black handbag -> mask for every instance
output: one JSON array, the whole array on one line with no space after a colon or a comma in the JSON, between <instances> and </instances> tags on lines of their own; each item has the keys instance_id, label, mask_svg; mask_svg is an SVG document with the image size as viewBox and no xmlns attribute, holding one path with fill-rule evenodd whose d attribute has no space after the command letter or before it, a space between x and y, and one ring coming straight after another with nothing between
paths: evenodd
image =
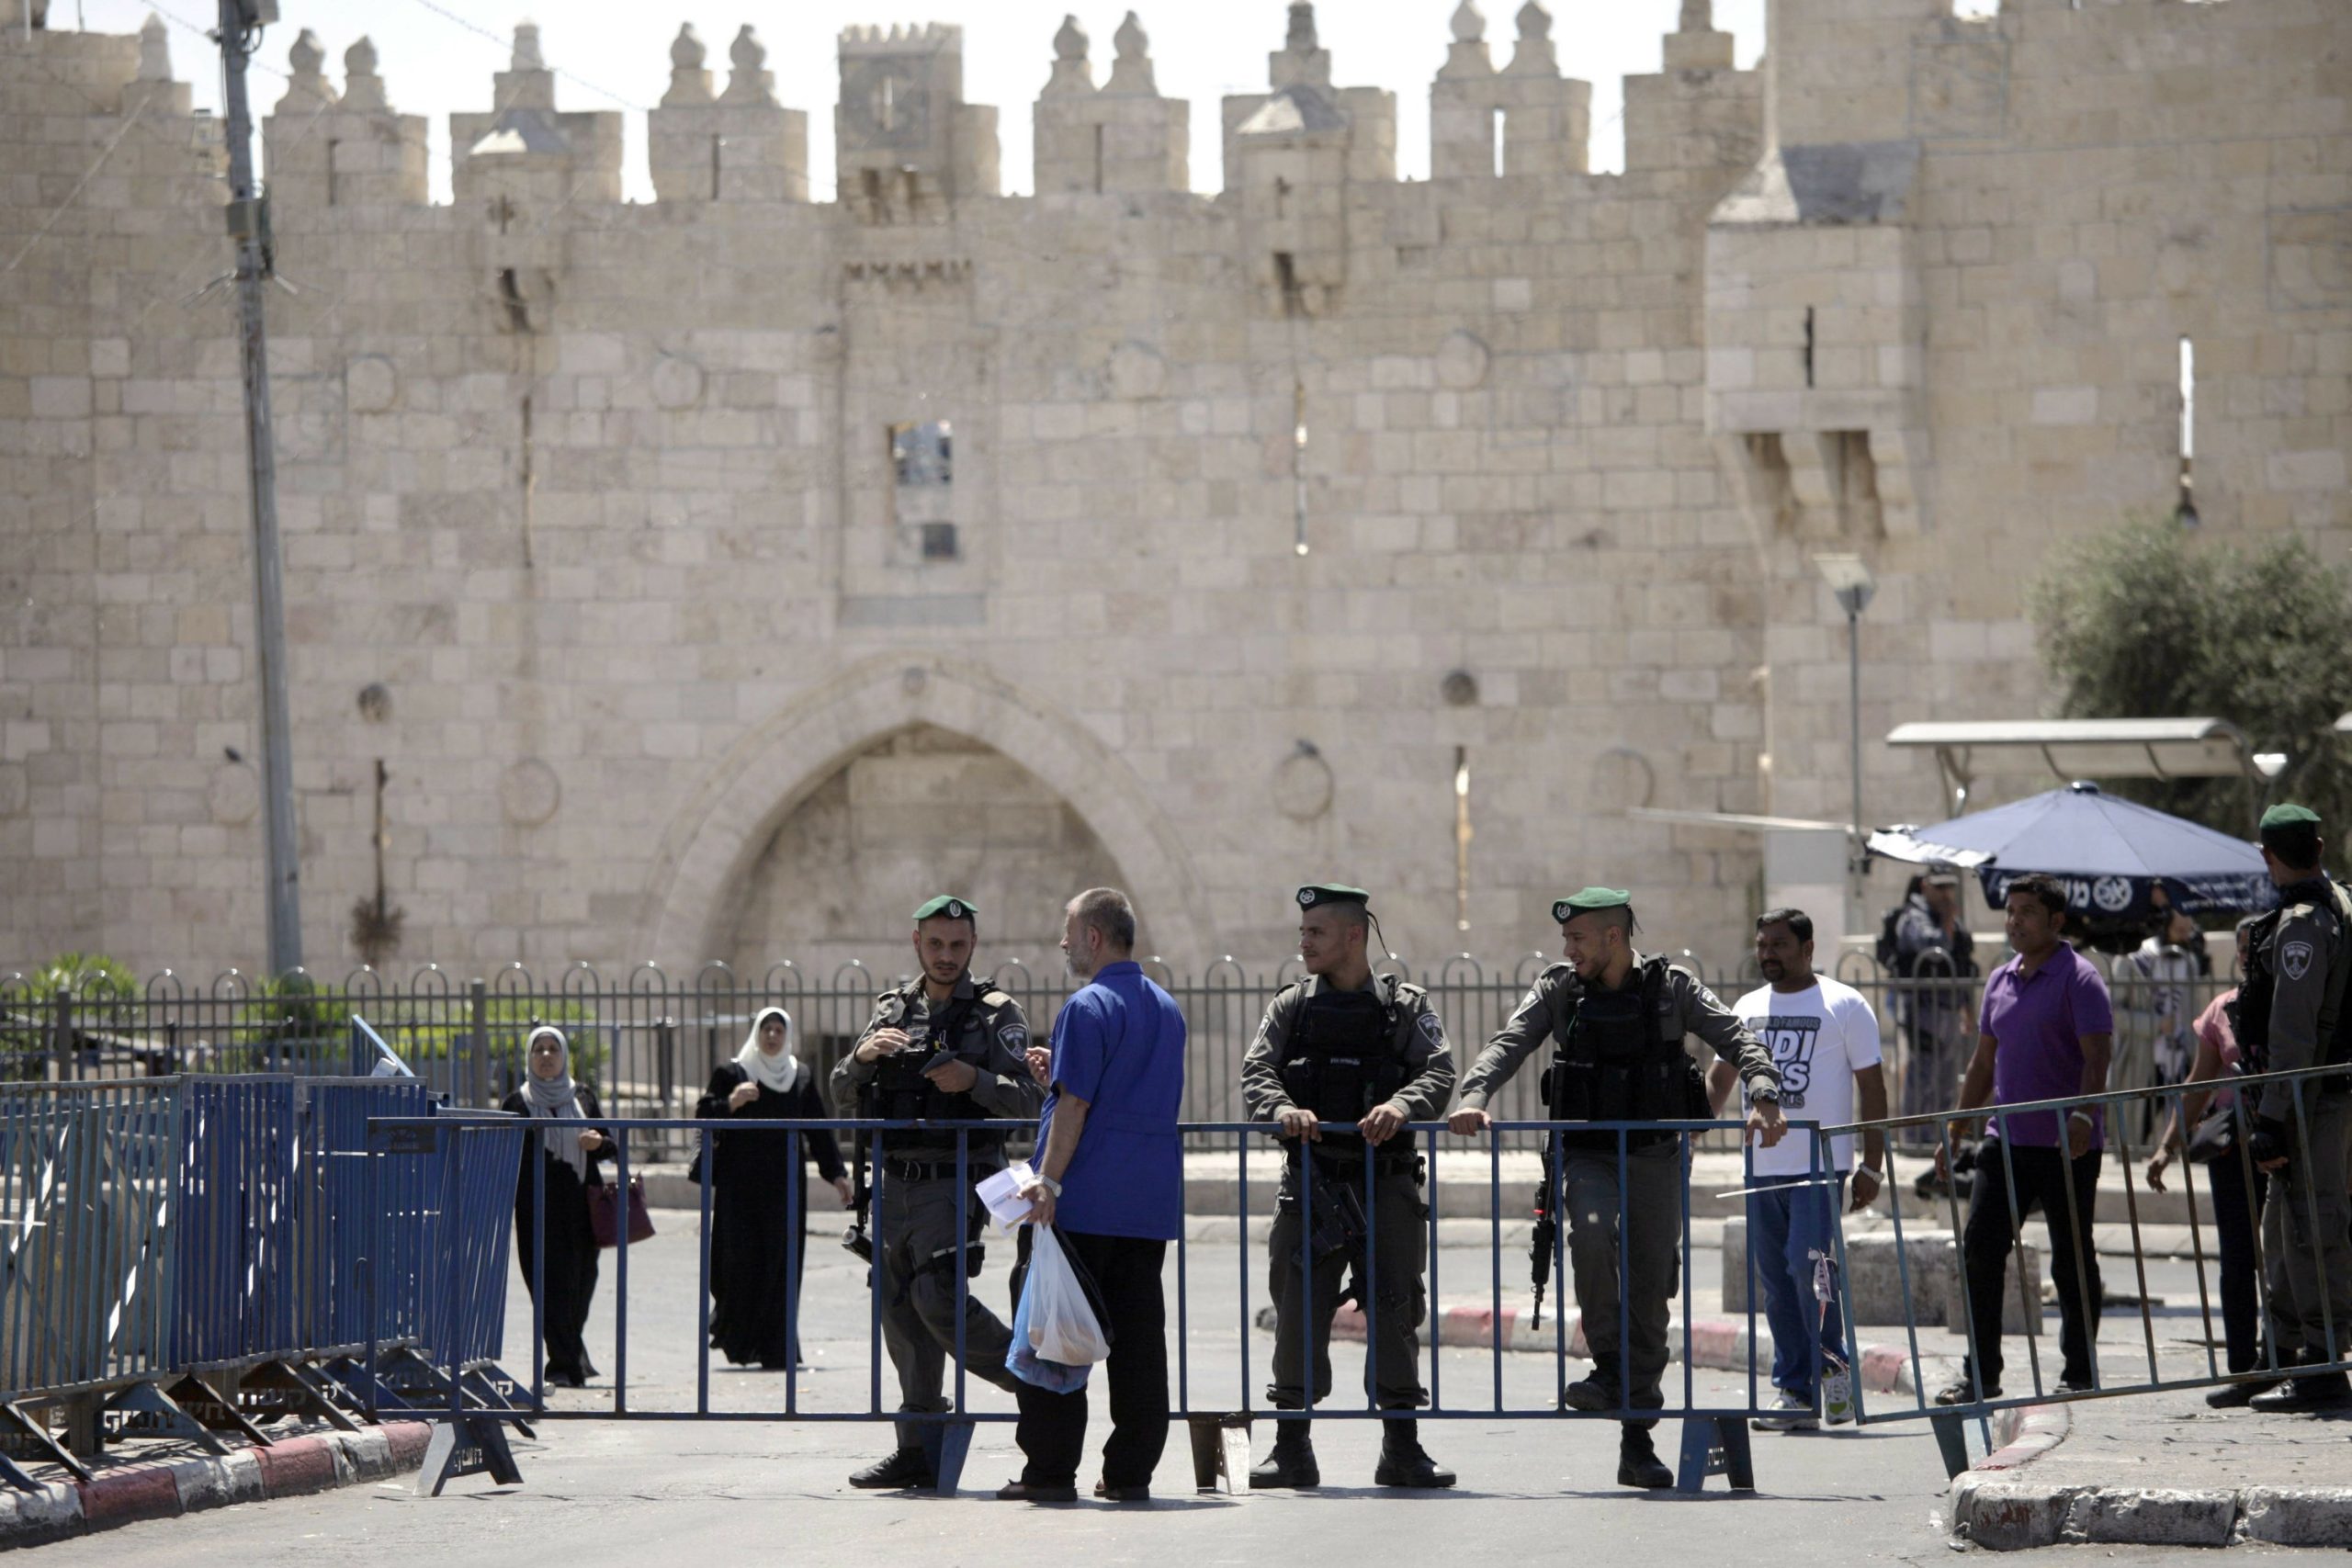
<instances>
[{"instance_id":1,"label":"black handbag","mask_svg":"<svg viewBox=\"0 0 2352 1568\"><path fill-rule=\"evenodd\" d=\"M2237 1125L2234 1108L2224 1106L2211 1111L2191 1131L2186 1142L2185 1156L2191 1164L2209 1165L2232 1157L2236 1150Z\"/></svg>"}]
</instances>

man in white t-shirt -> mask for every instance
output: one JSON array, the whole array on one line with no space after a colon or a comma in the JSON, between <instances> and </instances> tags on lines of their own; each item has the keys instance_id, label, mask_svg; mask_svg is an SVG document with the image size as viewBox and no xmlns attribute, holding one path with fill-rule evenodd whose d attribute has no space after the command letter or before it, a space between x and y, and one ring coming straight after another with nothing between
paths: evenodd
<instances>
[{"instance_id":1,"label":"man in white t-shirt","mask_svg":"<svg viewBox=\"0 0 2352 1568\"><path fill-rule=\"evenodd\" d=\"M1777 1413L1754 1422L1760 1430L1815 1429L1824 1348L1850 1363L1840 1310L1823 1312L1814 1291L1815 1252L1835 1257L1835 1233L1850 1171L1852 1210L1866 1209L1881 1190L1884 1158L1883 1133L1867 1130L1862 1158L1857 1166L1852 1134L1824 1142L1804 1127L1774 1148L1748 1147L1747 1216L1751 1270L1772 1331ZM1889 1113L1878 1021L1860 991L1813 971L1814 923L1801 909L1767 910L1757 921L1756 953L1766 985L1744 996L1732 1010L1770 1053L1781 1077L1783 1111L1791 1122L1831 1126L1883 1119Z\"/></svg>"}]
</instances>

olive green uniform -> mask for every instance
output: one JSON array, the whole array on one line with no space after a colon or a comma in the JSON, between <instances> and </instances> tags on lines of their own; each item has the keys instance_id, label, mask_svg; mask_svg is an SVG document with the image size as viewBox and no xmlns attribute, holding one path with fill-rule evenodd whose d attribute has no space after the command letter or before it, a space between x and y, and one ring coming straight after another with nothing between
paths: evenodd
<instances>
[{"instance_id":1,"label":"olive green uniform","mask_svg":"<svg viewBox=\"0 0 2352 1568\"><path fill-rule=\"evenodd\" d=\"M1686 1173L1673 1137L1645 1143L1634 1134L1626 1140L1622 1181L1616 1147L1569 1147L1560 1164L1571 1273L1597 1380L1613 1388L1628 1367L1632 1377L1621 1393L1631 1408L1657 1408L1663 1404L1661 1380L1669 1358L1669 1303L1679 1285L1681 1202ZM1562 1038L1586 987L1565 962L1547 968L1464 1077L1462 1108L1485 1109L1490 1097L1539 1049ZM1659 992L1657 1026L1664 1040L1695 1035L1736 1069L1751 1098L1777 1099L1780 1080L1769 1051L1692 972L1669 965ZM1631 1332L1621 1332L1619 1315L1621 1262ZM1642 984L1643 956L1636 953L1626 986ZM1613 1135L1599 1134L1600 1144L1614 1145ZM1626 1235L1618 1235L1621 1212L1626 1219Z\"/></svg>"},{"instance_id":2,"label":"olive green uniform","mask_svg":"<svg viewBox=\"0 0 2352 1568\"><path fill-rule=\"evenodd\" d=\"M2343 1077L2266 1085L2256 1114L2281 1127L2288 1166L2271 1173L2262 1220L2269 1335L2282 1366L2299 1353L2317 1361L2352 1359L2352 1238L2347 1238L2347 1169L2352 1168L2352 1097ZM2332 881L2318 877L2283 891L2286 902L2253 964L2276 977L2262 1070L2286 1073L2325 1063L2352 974L2352 897Z\"/></svg>"},{"instance_id":3,"label":"olive green uniform","mask_svg":"<svg viewBox=\"0 0 2352 1568\"><path fill-rule=\"evenodd\" d=\"M1306 1409L1331 1393L1330 1329L1345 1274L1369 1321L1368 1373L1379 1408L1410 1410L1428 1402L1419 1376L1419 1328L1427 1317L1425 1168L1404 1134L1373 1154L1372 1183L1366 1194L1364 1142L1355 1127L1324 1122L1315 1145L1284 1140L1288 1149L1269 1247L1269 1283L1277 1319L1268 1399L1276 1409ZM1382 975L1364 986L1393 1016L1388 1046L1407 1081L1385 1100L1410 1122L1442 1117L1452 1093L1456 1071L1444 1027L1421 988ZM1275 994L1244 1060L1241 1083L1249 1119L1271 1122L1295 1108L1281 1073L1302 1012L1324 988L1321 978L1311 976ZM1369 1291L1362 1244L1331 1246L1333 1224L1310 1224L1303 1160L1312 1164L1313 1211L1335 1220L1347 1205L1362 1209L1372 1252ZM1303 1269L1302 1247L1319 1238L1328 1248ZM1309 1352L1313 1364L1313 1397L1306 1391Z\"/></svg>"},{"instance_id":4,"label":"olive green uniform","mask_svg":"<svg viewBox=\"0 0 2352 1568\"><path fill-rule=\"evenodd\" d=\"M879 1298L882 1336L901 1383L901 1411L940 1413L953 1408L943 1393L946 1357L956 1349L958 1301L962 1303L966 1368L970 1374L1011 1392L1019 1386L1005 1366L1012 1337L1008 1325L968 1292L956 1267L959 1237L968 1269L977 1269L981 1254L975 1183L1002 1167L1001 1134L968 1132L964 1170L958 1176L956 1132L915 1130L874 1134L874 1193L865 1220L875 1246L872 1287ZM966 975L944 1003L930 1003L921 978L881 994L875 1017L859 1036L859 1045L882 1028L902 1028L914 1041L901 1055L917 1066L940 1049L951 1049L978 1075L967 1096L974 1109L941 1119L1035 1120L1044 1100L1024 1062L1029 1029L1018 1003ZM836 1109L858 1111L863 1092L883 1073L889 1058L861 1062L854 1049L838 1063L830 1080ZM922 1446L922 1424L899 1423L900 1450Z\"/></svg>"}]
</instances>

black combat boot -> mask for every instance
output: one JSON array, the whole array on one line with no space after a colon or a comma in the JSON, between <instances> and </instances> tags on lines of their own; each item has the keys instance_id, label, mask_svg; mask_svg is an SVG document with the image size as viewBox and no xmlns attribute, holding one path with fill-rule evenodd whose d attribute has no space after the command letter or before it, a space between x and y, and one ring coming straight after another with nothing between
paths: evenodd
<instances>
[{"instance_id":1,"label":"black combat boot","mask_svg":"<svg viewBox=\"0 0 2352 1568\"><path fill-rule=\"evenodd\" d=\"M1383 1443L1375 1472L1375 1483L1385 1487L1431 1489L1452 1487L1456 1481L1455 1472L1438 1466L1419 1443L1416 1419L1389 1418L1383 1421Z\"/></svg>"},{"instance_id":2,"label":"black combat boot","mask_svg":"<svg viewBox=\"0 0 2352 1568\"><path fill-rule=\"evenodd\" d=\"M1622 1427L1620 1464L1617 1479L1620 1484L1646 1489L1663 1489L1674 1484L1674 1475L1658 1458L1649 1430L1638 1425L1627 1422Z\"/></svg>"},{"instance_id":3,"label":"black combat boot","mask_svg":"<svg viewBox=\"0 0 2352 1568\"><path fill-rule=\"evenodd\" d=\"M1310 1420L1279 1421L1273 1446L1266 1461L1253 1467L1249 1475L1251 1488L1313 1488L1319 1485L1319 1471L1309 1438Z\"/></svg>"},{"instance_id":4,"label":"black combat boot","mask_svg":"<svg viewBox=\"0 0 2352 1568\"><path fill-rule=\"evenodd\" d=\"M926 1451L921 1447L899 1449L887 1458L851 1475L848 1483L855 1488L890 1490L930 1487L935 1484L935 1476Z\"/></svg>"}]
</instances>

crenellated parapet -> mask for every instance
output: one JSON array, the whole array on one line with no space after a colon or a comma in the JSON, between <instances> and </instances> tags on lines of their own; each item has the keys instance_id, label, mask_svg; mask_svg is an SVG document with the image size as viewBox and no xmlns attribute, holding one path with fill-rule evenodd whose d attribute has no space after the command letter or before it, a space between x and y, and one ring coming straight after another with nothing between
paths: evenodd
<instances>
[{"instance_id":1,"label":"crenellated parapet","mask_svg":"<svg viewBox=\"0 0 2352 1568\"><path fill-rule=\"evenodd\" d=\"M1473 0L1464 0L1453 19L1453 40L1446 64L1431 85L1431 168L1433 178L1588 173L1590 111L1590 84L1560 76L1550 14L1537 0L1527 0L1517 15L1518 39L1511 59L1498 71L1492 66L1484 38L1485 18Z\"/></svg>"},{"instance_id":2,"label":"crenellated parapet","mask_svg":"<svg viewBox=\"0 0 2352 1568\"><path fill-rule=\"evenodd\" d=\"M1135 12L1129 11L1114 37L1115 60L1109 80L1098 88L1088 56L1090 39L1074 17L1068 17L1056 35L1053 72L1034 109L1036 189L1039 194L1178 192L1189 190L1189 103L1159 95L1148 51L1149 40Z\"/></svg>"},{"instance_id":3,"label":"crenellated parapet","mask_svg":"<svg viewBox=\"0 0 2352 1568\"><path fill-rule=\"evenodd\" d=\"M942 220L956 201L1001 193L997 108L964 102L962 28L935 23L919 27L851 27L839 38L840 96L835 111L837 198L865 223L892 223Z\"/></svg>"},{"instance_id":4,"label":"crenellated parapet","mask_svg":"<svg viewBox=\"0 0 2352 1568\"><path fill-rule=\"evenodd\" d=\"M280 209L424 204L428 200L427 127L424 117L398 115L390 104L372 41L362 36L345 51L345 85L339 93L323 73L324 50L313 34L305 28L288 52L288 87L263 123L265 163L273 200Z\"/></svg>"},{"instance_id":5,"label":"crenellated parapet","mask_svg":"<svg viewBox=\"0 0 2352 1568\"><path fill-rule=\"evenodd\" d=\"M671 46L672 85L650 116L649 160L657 199L665 202L808 200L808 120L805 111L784 107L775 101L773 73L765 69L766 51L749 24L742 26L729 50L731 72L724 93L714 92L713 73L705 68L706 48L687 22Z\"/></svg>"},{"instance_id":6,"label":"crenellated parapet","mask_svg":"<svg viewBox=\"0 0 2352 1568\"><path fill-rule=\"evenodd\" d=\"M488 113L452 114L450 120L454 196L458 204L494 208L496 223L510 232L517 221L537 223L560 208L577 201L616 203L621 199L622 116L611 111L563 112L555 106L555 73L545 65L537 26L526 20L516 27L510 69L493 75L493 108Z\"/></svg>"},{"instance_id":7,"label":"crenellated parapet","mask_svg":"<svg viewBox=\"0 0 2352 1568\"><path fill-rule=\"evenodd\" d=\"M1226 185L1240 197L1247 260L1253 280L1285 314L1317 314L1349 276L1349 185L1396 179L1396 96L1383 88L1332 88L1330 53L1319 45L1312 3L1293 0L1284 47L1269 55L1269 94L1226 96L1223 103Z\"/></svg>"}]
</instances>

